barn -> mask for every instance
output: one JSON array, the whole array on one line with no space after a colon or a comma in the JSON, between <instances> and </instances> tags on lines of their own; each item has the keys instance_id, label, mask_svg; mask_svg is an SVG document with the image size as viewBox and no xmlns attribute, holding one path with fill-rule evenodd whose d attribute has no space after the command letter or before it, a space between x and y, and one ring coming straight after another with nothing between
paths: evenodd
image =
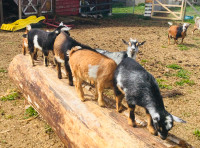
<instances>
[{"instance_id":1,"label":"barn","mask_svg":"<svg viewBox=\"0 0 200 148\"><path fill-rule=\"evenodd\" d=\"M88 14L109 13L111 10L111 4L112 6L111 0L1 0L0 3L1 23L3 20L3 18L12 16L13 17L20 18L24 16L32 15L36 15L40 16L41 15L50 14L64 16L73 15ZM13 5L12 6L12 7L9 6Z\"/></svg>"}]
</instances>

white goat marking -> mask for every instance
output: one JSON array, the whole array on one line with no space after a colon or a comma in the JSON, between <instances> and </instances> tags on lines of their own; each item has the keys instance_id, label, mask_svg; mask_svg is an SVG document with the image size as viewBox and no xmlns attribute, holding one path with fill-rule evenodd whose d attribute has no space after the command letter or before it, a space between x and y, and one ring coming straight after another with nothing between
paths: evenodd
<instances>
[{"instance_id":1,"label":"white goat marking","mask_svg":"<svg viewBox=\"0 0 200 148\"><path fill-rule=\"evenodd\" d=\"M38 35L35 35L34 37L33 44L34 42L34 47L38 49L42 50L42 47L39 45L38 40Z\"/></svg>"},{"instance_id":2,"label":"white goat marking","mask_svg":"<svg viewBox=\"0 0 200 148\"><path fill-rule=\"evenodd\" d=\"M165 121L166 125L166 129L169 130L172 128L172 123L173 121L170 115L168 115L167 117L166 115L166 120Z\"/></svg>"},{"instance_id":3,"label":"white goat marking","mask_svg":"<svg viewBox=\"0 0 200 148\"><path fill-rule=\"evenodd\" d=\"M69 27L65 27L60 30L62 31L68 31L72 28Z\"/></svg>"},{"instance_id":4,"label":"white goat marking","mask_svg":"<svg viewBox=\"0 0 200 148\"><path fill-rule=\"evenodd\" d=\"M183 31L186 31L188 24L189 23L184 23L183 26Z\"/></svg>"},{"instance_id":5,"label":"white goat marking","mask_svg":"<svg viewBox=\"0 0 200 148\"><path fill-rule=\"evenodd\" d=\"M60 63L64 63L64 60L59 57L60 56L55 56L56 60Z\"/></svg>"},{"instance_id":6,"label":"white goat marking","mask_svg":"<svg viewBox=\"0 0 200 148\"><path fill-rule=\"evenodd\" d=\"M28 45L26 42L25 43L24 41L24 45L27 49Z\"/></svg>"},{"instance_id":7,"label":"white goat marking","mask_svg":"<svg viewBox=\"0 0 200 148\"><path fill-rule=\"evenodd\" d=\"M90 78L92 78L96 79L97 78L97 74L99 66L100 65L93 65L89 64L88 67L89 67L88 70L88 74Z\"/></svg>"}]
</instances>

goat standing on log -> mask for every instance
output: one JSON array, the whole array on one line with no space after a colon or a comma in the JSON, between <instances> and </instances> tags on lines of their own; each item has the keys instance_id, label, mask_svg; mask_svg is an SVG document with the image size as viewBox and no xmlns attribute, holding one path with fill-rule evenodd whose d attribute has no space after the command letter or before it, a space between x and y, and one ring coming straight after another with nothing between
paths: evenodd
<instances>
[{"instance_id":1,"label":"goat standing on log","mask_svg":"<svg viewBox=\"0 0 200 148\"><path fill-rule=\"evenodd\" d=\"M98 52L102 54L107 56L108 57L112 59L116 62L117 66L124 58L129 57L135 59L136 59L136 54L137 54L139 50L138 48L139 46L144 44L147 41L141 42L141 43L136 40L133 40L131 37L129 42L126 42L126 41L122 39L122 40L124 43L124 44L128 45L127 50L127 51L114 52L110 52L106 50L98 49L94 49Z\"/></svg>"},{"instance_id":2,"label":"goat standing on log","mask_svg":"<svg viewBox=\"0 0 200 148\"><path fill-rule=\"evenodd\" d=\"M175 121L184 123L186 122L177 117L172 115L166 111L164 105L162 97L160 93L160 91L156 81L154 77L149 73L139 64L134 60L128 57L123 60L117 67L114 76L114 90L116 97L116 104L117 108L121 108L121 102L125 94L125 97L128 105L129 115L128 121L129 125L135 127L136 125L134 112L135 108L135 105L137 105L145 108L148 120L148 124L147 127L150 132L151 133L155 135L159 134L159 135L162 139L166 139L168 134L168 132L173 126L173 121Z\"/></svg>"},{"instance_id":3,"label":"goat standing on log","mask_svg":"<svg viewBox=\"0 0 200 148\"><path fill-rule=\"evenodd\" d=\"M28 50L28 41L27 37L23 37L22 42L22 54L25 55L26 55L26 51ZM26 28L26 29L23 36L27 35L30 30L31 30L31 26L29 24Z\"/></svg>"},{"instance_id":4,"label":"goat standing on log","mask_svg":"<svg viewBox=\"0 0 200 148\"><path fill-rule=\"evenodd\" d=\"M58 74L58 78L60 79L62 78L61 69L61 63L64 63L65 67L66 74L68 75L69 83L69 85L73 86L73 79L70 67L69 66L69 62L68 64L69 58L67 54L70 49L71 51L71 48L77 46L82 46L80 47L87 49L91 49L92 51L92 48L86 45L84 45L78 42L72 38L71 38L69 33L65 32L61 32L56 38L55 40L54 47L54 51L55 57L54 55L54 60L56 64Z\"/></svg>"},{"instance_id":5,"label":"goat standing on log","mask_svg":"<svg viewBox=\"0 0 200 148\"><path fill-rule=\"evenodd\" d=\"M53 46L56 36L60 34L61 31L67 31L71 28L69 28L63 25L63 23L60 23L59 27L57 28L52 32L47 32L43 30L37 29L31 29L28 33L28 45L31 57L32 63L34 66L34 57L38 55L37 54L38 49L42 51L44 56L44 62L45 66L48 66L49 61L48 57L49 53L49 51L53 51Z\"/></svg>"},{"instance_id":6,"label":"goat standing on log","mask_svg":"<svg viewBox=\"0 0 200 148\"><path fill-rule=\"evenodd\" d=\"M105 106L105 104L103 98L103 92L104 88L113 88L113 80L114 72L117 66L115 62L111 59L93 50L85 49L80 49L82 48L76 46L70 51L69 56L69 62L72 73L76 80L76 85L75 83L76 90L81 100L81 101L85 101L84 94L82 87L82 82L84 81L89 82L93 81L95 84L96 91L95 98L98 98L98 102L99 106Z\"/></svg>"},{"instance_id":7,"label":"goat standing on log","mask_svg":"<svg viewBox=\"0 0 200 148\"><path fill-rule=\"evenodd\" d=\"M192 32L193 35L195 30L200 30L200 17L196 17L195 19L195 23L194 28Z\"/></svg>"},{"instance_id":8,"label":"goat standing on log","mask_svg":"<svg viewBox=\"0 0 200 148\"><path fill-rule=\"evenodd\" d=\"M188 27L192 24L186 23L184 23L184 24L180 26L176 25L172 25L172 23L170 22L167 23L171 26L170 27L168 31L168 45L170 45L170 38L174 38L174 43L177 44L178 44L177 41L178 43L178 38L182 38L181 44L182 44L184 39L186 35L186 34Z\"/></svg>"}]
</instances>

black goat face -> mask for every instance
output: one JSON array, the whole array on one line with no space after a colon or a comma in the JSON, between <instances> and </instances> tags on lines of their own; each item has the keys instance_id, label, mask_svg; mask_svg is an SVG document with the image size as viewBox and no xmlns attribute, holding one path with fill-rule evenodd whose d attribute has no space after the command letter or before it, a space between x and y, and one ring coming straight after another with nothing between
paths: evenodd
<instances>
[{"instance_id":1,"label":"black goat face","mask_svg":"<svg viewBox=\"0 0 200 148\"><path fill-rule=\"evenodd\" d=\"M155 118L157 119L153 119L154 126L158 133L158 134L161 138L161 139L165 140L166 139L168 135L168 131L173 127L173 119L172 115L168 114L169 115L159 118L161 119Z\"/></svg>"}]
</instances>

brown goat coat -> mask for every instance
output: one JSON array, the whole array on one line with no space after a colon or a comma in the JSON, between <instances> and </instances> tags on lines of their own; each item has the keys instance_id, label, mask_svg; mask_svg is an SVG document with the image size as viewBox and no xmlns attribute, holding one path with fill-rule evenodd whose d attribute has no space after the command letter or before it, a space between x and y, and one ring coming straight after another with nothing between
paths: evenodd
<instances>
[{"instance_id":1,"label":"brown goat coat","mask_svg":"<svg viewBox=\"0 0 200 148\"><path fill-rule=\"evenodd\" d=\"M61 49L62 49L62 46L66 40L66 37L64 33L62 31L56 38L54 44L54 52L55 56L56 56L63 60L64 62L64 54Z\"/></svg>"},{"instance_id":2,"label":"brown goat coat","mask_svg":"<svg viewBox=\"0 0 200 148\"><path fill-rule=\"evenodd\" d=\"M178 28L181 26L179 26L174 25L170 27L168 31L168 44L170 44L170 38L174 38L174 43L177 44L177 42L178 38L182 38L181 44L182 42L183 44L183 39L184 39L186 35L186 31L182 32L181 31L181 36L177 38L176 36L178 32Z\"/></svg>"},{"instance_id":3,"label":"brown goat coat","mask_svg":"<svg viewBox=\"0 0 200 148\"><path fill-rule=\"evenodd\" d=\"M111 59L99 53L94 52L89 50L84 50L86 49L79 50L75 47L70 51L69 60L70 67L72 71L72 73L76 80L76 82L75 86L81 100L84 101L84 94L81 85L83 81L91 82L92 80L95 84L96 90L96 98L98 94L98 102L100 106L104 106L104 102L102 97L103 89L106 88L113 88L113 82L114 72L117 66L117 64Z\"/></svg>"},{"instance_id":4,"label":"brown goat coat","mask_svg":"<svg viewBox=\"0 0 200 148\"><path fill-rule=\"evenodd\" d=\"M28 50L28 39L23 37L22 42L22 54L25 55L27 50ZM23 33L25 34L29 33L28 32L27 28L26 31Z\"/></svg>"}]
</instances>

